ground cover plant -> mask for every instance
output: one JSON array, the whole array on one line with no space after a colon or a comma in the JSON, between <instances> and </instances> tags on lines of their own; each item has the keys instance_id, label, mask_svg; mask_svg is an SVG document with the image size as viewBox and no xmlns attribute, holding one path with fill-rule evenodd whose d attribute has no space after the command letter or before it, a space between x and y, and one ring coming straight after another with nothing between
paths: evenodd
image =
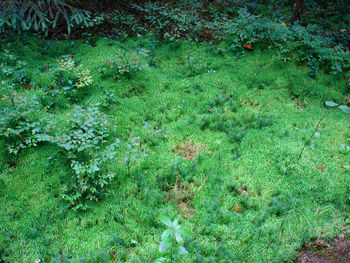
<instances>
[{"instance_id":1,"label":"ground cover plant","mask_svg":"<svg viewBox=\"0 0 350 263\"><path fill-rule=\"evenodd\" d=\"M345 11L338 11L341 1L333 5L313 1L304 4L305 10L294 8L290 25L285 23L292 11L279 1L232 1L118 2L118 6L107 0L84 5L79 1L26 1L8 0L0 5L0 66L0 262L295 262L301 262L326 256L333 262L344 262L349 249L350 217L350 81L350 60L346 27L348 17ZM324 24L315 13L328 17L322 8L337 10L335 18L329 18L330 24Z\"/></svg>"},{"instance_id":2,"label":"ground cover plant","mask_svg":"<svg viewBox=\"0 0 350 263\"><path fill-rule=\"evenodd\" d=\"M5 262L92 262L286 262L294 260L303 244L313 238L327 239L349 230L350 181L349 172L350 121L347 113L329 106L346 105L343 99L348 91L347 82L337 76L325 74L321 69L316 79L310 77L307 65L298 65L280 60L275 51L218 52L219 46L182 41L160 44L153 50L157 63L126 75L106 75L99 71L100 65L124 49L126 53L149 47L154 40L135 37L122 42L99 38L95 47L78 40L73 47L70 41L51 42L52 48L43 56L36 47L42 40L33 38L30 45L15 41L6 43L7 51L26 63L22 68L30 80L30 90L9 75L3 74L1 109L1 167L0 184L1 259ZM47 107L47 90L57 78L52 73L62 62L73 63L67 55L72 55L79 64L73 67L89 70L89 84L81 88L85 90L74 100L63 101L56 107ZM64 76L68 84L80 83L74 72ZM187 229L186 235L176 233L181 228ZM61 90L65 85L56 85Z\"/></svg>"}]
</instances>

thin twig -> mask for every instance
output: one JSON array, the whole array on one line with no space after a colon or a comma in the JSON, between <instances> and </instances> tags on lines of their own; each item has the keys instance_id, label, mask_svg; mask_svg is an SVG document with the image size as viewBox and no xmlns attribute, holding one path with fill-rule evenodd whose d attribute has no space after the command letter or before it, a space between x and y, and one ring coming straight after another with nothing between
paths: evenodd
<instances>
[{"instance_id":1,"label":"thin twig","mask_svg":"<svg viewBox=\"0 0 350 263\"><path fill-rule=\"evenodd\" d=\"M309 144L311 140L314 136L317 131L320 124L325 117L327 115L324 115L318 122L314 132L313 132L311 136L308 140L304 145L301 151L297 160L298 162L301 159L302 155L303 152L306 146L307 145Z\"/></svg>"}]
</instances>

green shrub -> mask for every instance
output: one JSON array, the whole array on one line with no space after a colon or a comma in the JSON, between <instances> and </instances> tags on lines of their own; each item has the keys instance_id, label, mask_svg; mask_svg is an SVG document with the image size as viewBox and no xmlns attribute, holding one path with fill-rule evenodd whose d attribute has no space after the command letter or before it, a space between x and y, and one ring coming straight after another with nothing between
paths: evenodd
<instances>
[{"instance_id":1,"label":"green shrub","mask_svg":"<svg viewBox=\"0 0 350 263\"><path fill-rule=\"evenodd\" d=\"M144 59L147 55L147 50L143 49L136 52L130 51L118 50L116 53L114 58L108 60L104 63L100 65L98 71L105 76L112 75L117 81L121 76L126 75L130 77L137 72L143 69L147 65L144 63Z\"/></svg>"},{"instance_id":2,"label":"green shrub","mask_svg":"<svg viewBox=\"0 0 350 263\"><path fill-rule=\"evenodd\" d=\"M50 103L49 107L53 106L56 100L61 96L65 97L69 100L77 101L78 97L81 93L82 90L88 88L93 82L93 80L89 69L84 68L81 64L77 66L75 61L71 57L67 56L63 56L63 58L58 61L58 67L52 70L51 69L52 76L53 82L54 80L54 85L46 90L47 95L50 97Z\"/></svg>"},{"instance_id":3,"label":"green shrub","mask_svg":"<svg viewBox=\"0 0 350 263\"><path fill-rule=\"evenodd\" d=\"M293 59L301 63L308 62L312 68L311 77L315 77L319 66L334 74L342 72L350 68L350 60L349 51L344 50L344 48L338 45L332 47L333 43L328 39L322 36L319 28L314 25L309 25L305 27L298 24L288 27L284 24L277 23L259 15L254 15L248 12L247 9L239 9L237 19L227 21L225 27L226 39L230 44L230 49L234 50L238 48L242 48L244 44L252 44L263 43L267 46L277 48L278 56L281 60L285 61Z\"/></svg>"},{"instance_id":4,"label":"green shrub","mask_svg":"<svg viewBox=\"0 0 350 263\"><path fill-rule=\"evenodd\" d=\"M30 76L25 73L24 69L27 64L27 63L18 59L18 57L11 53L8 49L4 49L0 54L0 62L1 72L4 76L4 80L7 80L9 84L10 83L23 86L29 88L31 88L27 85L30 85L31 80Z\"/></svg>"},{"instance_id":5,"label":"green shrub","mask_svg":"<svg viewBox=\"0 0 350 263\"><path fill-rule=\"evenodd\" d=\"M64 152L67 157L71 168L73 172L73 176L65 186L63 198L69 201L77 209L88 209L87 201L98 201L104 193L106 187L112 180L115 175L108 170L107 163L114 161L117 153L116 149L119 145L119 140L107 146L105 146L111 128L117 128L109 123L105 115L99 111L96 105L92 105L86 109L77 105L68 121L69 130L60 136L57 136L56 143Z\"/></svg>"},{"instance_id":6,"label":"green shrub","mask_svg":"<svg viewBox=\"0 0 350 263\"><path fill-rule=\"evenodd\" d=\"M154 263L171 262L178 262L184 255L188 253L188 252L184 246L184 236L189 236L189 231L186 230L178 224L178 220L171 221L167 216L159 216L158 220L167 226L167 229L163 233L161 239L162 239L159 245L159 250L161 257L155 260Z\"/></svg>"},{"instance_id":7,"label":"green shrub","mask_svg":"<svg viewBox=\"0 0 350 263\"><path fill-rule=\"evenodd\" d=\"M0 93L1 91L0 108L0 138L4 138L9 146L8 147L9 152L16 154L22 149L27 147L36 146L40 142L52 140L51 136L48 135L50 128L48 121L44 119L40 113L41 107L36 96L24 92L20 93L12 86L1 86Z\"/></svg>"}]
</instances>

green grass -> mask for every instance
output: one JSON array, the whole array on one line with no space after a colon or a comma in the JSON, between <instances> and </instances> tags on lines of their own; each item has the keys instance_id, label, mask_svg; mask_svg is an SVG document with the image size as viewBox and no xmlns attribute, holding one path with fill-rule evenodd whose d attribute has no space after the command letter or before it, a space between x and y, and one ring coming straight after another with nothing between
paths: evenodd
<instances>
[{"instance_id":1,"label":"green grass","mask_svg":"<svg viewBox=\"0 0 350 263\"><path fill-rule=\"evenodd\" d=\"M324 108L324 100L341 101L346 90L346 83L337 77L320 73L315 80L308 76L309 68L275 60L273 51L257 49L253 52L219 54L214 46L185 42L158 45L155 52L157 61L156 67L148 67L129 78L123 77L117 82L112 78L102 78L98 71L98 64L113 56L117 48L135 49L141 46L148 48L148 41L131 39L122 42L100 39L94 48L81 41L68 41L52 42L46 54L41 55L39 51L47 46L44 40L36 40L30 43L11 42L7 48L29 64L26 69L36 84L30 92L44 97L43 88L51 84L49 72L41 72L47 63L51 68L62 55L71 54L93 73L94 85L80 97L79 104L85 105L105 99L103 90L107 89L118 99L105 110L109 118L119 125L114 135L124 141L129 137L142 136L144 121L169 132L168 138L144 142L148 155L132 168L131 179L127 174L122 149L116 165L112 167L117 176L103 200L93 204L90 210L82 212L72 210L61 198L62 188L71 173L65 160L56 154L57 148L49 143L25 150L16 156L8 156L5 145L1 141L0 208L0 254L5 262L32 262L38 257L44 262L64 262L65 257L73 262L105 262L103 258L109 249L116 250L115 262L148 262L156 258L161 234L165 229L155 218L161 214L168 214L171 219L179 218L181 224L192 232L192 240L187 242L188 253L183 262L286 262L294 260L301 245L313 238L330 238L348 229L349 215L350 176L343 166L349 162L349 154L339 153L340 144L349 144L350 132L349 116L338 110ZM189 68L183 63L187 52L207 62L211 70L189 77ZM66 105L46 113L63 125L73 105ZM201 152L192 160L183 160L175 153L187 140L189 147ZM318 122L323 117L318 138L314 137L304 151L301 160L296 161L302 147L313 133ZM237 127L246 127L240 136L241 130L226 128L233 121ZM256 126L259 116L266 125ZM114 241L116 236L123 240L118 244ZM48 156L56 156L49 162ZM11 167L9 160L16 165Z\"/></svg>"}]
</instances>

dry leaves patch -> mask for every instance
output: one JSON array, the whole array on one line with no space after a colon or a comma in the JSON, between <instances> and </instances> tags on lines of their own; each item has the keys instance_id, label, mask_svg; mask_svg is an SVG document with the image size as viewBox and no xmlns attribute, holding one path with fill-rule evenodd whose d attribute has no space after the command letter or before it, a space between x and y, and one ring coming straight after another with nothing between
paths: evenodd
<instances>
[{"instance_id":1,"label":"dry leaves patch","mask_svg":"<svg viewBox=\"0 0 350 263\"><path fill-rule=\"evenodd\" d=\"M178 155L183 159L188 159L193 160L204 148L204 147L198 144L193 144L192 142L185 140L182 145L177 145L175 148L174 153Z\"/></svg>"},{"instance_id":2,"label":"dry leaves patch","mask_svg":"<svg viewBox=\"0 0 350 263\"><path fill-rule=\"evenodd\" d=\"M193 194L190 189L185 187L181 182L182 181L178 178L177 177L175 184L169 192L166 198L166 200L170 200L174 201L177 205L178 210L183 214L184 219L188 219L193 216L194 216L195 212L195 208L190 205L190 202L193 198Z\"/></svg>"}]
</instances>

